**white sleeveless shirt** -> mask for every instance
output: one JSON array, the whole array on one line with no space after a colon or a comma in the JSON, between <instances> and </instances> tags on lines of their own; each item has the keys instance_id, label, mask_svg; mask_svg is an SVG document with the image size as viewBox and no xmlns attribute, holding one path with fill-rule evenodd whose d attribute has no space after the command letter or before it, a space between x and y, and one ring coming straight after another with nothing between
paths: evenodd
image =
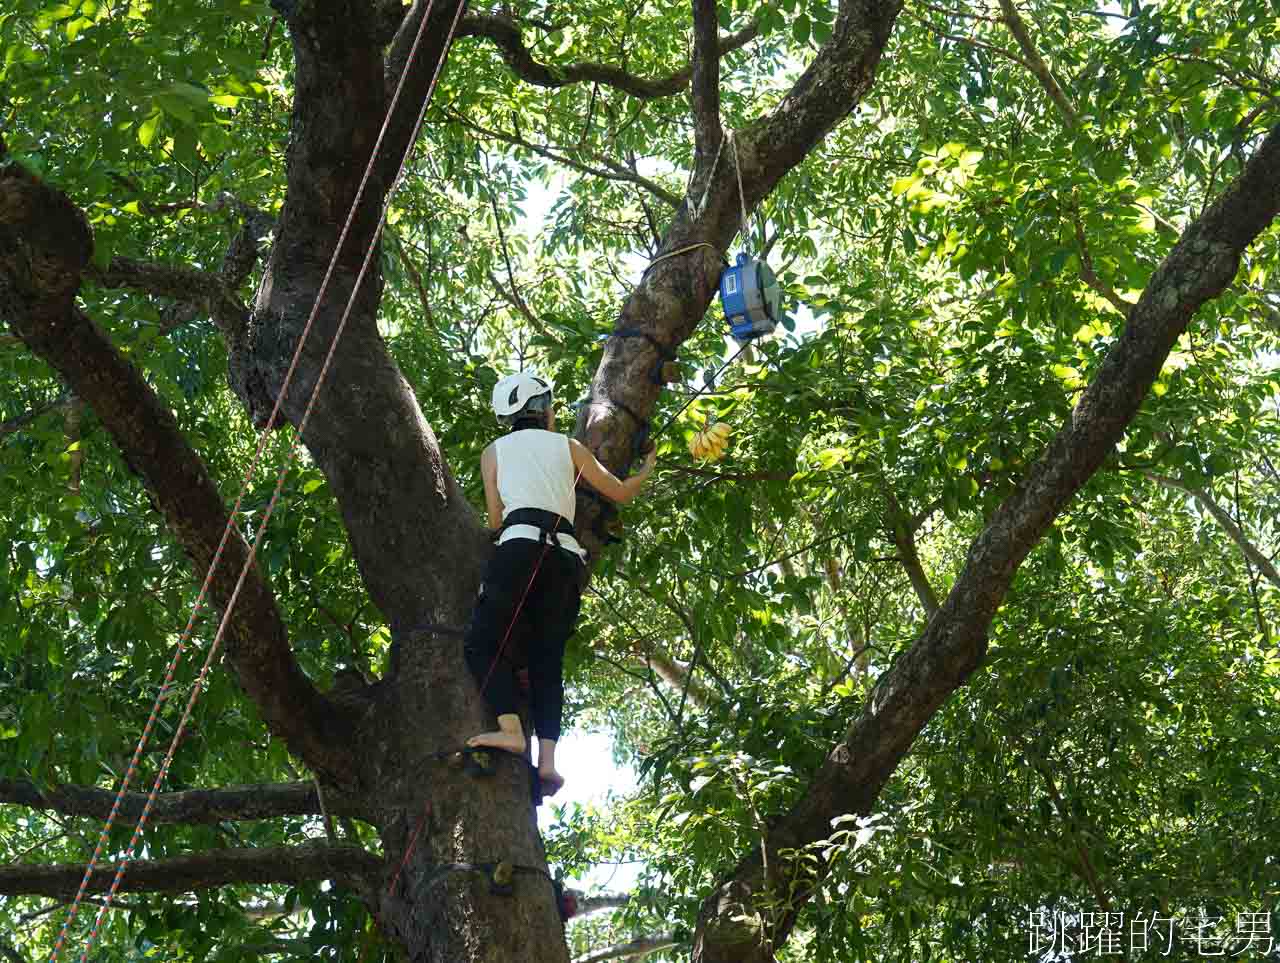
<instances>
[{"instance_id":1,"label":"white sleeveless shirt","mask_svg":"<svg viewBox=\"0 0 1280 963\"><path fill-rule=\"evenodd\" d=\"M576 510L575 483L576 475L568 438L556 432L538 429L522 429L501 437L494 442L498 494L503 505L504 518L516 509L529 508L539 509L558 515L572 525ZM498 544L519 538L537 541L541 538L540 530L534 525L514 525L503 532ZM561 533L555 536L559 545L585 559L587 554L573 536Z\"/></svg>"}]
</instances>

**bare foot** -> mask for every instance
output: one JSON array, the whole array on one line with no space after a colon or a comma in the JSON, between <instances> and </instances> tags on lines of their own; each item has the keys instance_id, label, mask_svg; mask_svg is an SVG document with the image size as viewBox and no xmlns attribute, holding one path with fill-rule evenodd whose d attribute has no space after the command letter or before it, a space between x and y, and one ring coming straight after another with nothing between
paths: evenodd
<instances>
[{"instance_id":1,"label":"bare foot","mask_svg":"<svg viewBox=\"0 0 1280 963\"><path fill-rule=\"evenodd\" d=\"M513 733L504 731L494 731L479 734L467 740L467 746L473 748L490 747L521 755L526 751L526 740L522 732Z\"/></svg>"},{"instance_id":2,"label":"bare foot","mask_svg":"<svg viewBox=\"0 0 1280 963\"><path fill-rule=\"evenodd\" d=\"M544 769L540 767L538 772L541 790L541 794L545 797L554 796L563 786L566 780L554 769Z\"/></svg>"}]
</instances>

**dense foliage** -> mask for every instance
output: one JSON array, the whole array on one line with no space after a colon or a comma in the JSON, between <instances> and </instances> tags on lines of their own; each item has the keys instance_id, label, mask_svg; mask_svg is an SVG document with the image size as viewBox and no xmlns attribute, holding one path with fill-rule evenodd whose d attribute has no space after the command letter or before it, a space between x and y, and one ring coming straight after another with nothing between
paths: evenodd
<instances>
[{"instance_id":1,"label":"dense foliage","mask_svg":"<svg viewBox=\"0 0 1280 963\"><path fill-rule=\"evenodd\" d=\"M569 660L576 725L606 728L642 786L604 811L567 806L547 840L551 858L571 879L597 862L642 859L641 883L626 908L570 924L578 954L640 935L673 934L677 944L652 959L681 959L702 897L798 793L881 674L945 595L973 536L1064 420L1157 262L1280 116L1280 17L1266 0L1094 7L1074 0L1033 0L1021 9L1063 98L1053 100L996 6L916 4L903 14L870 98L763 202L750 243L768 250L800 321L706 383L727 352L715 315L687 345L655 424L705 388L660 440L658 481L625 514L625 533L597 568ZM823 853L836 860L782 958L815 961L1027 958L1029 913L1120 912L1217 919L1229 938L1242 918L1276 911L1280 580L1256 559L1280 553L1280 234L1274 227L1252 247L1235 285L1198 313L1125 441L1026 562L994 624L986 667L928 725L868 818L837 823ZM621 300L644 268L692 164L686 94L643 101L598 83L543 89L521 81L483 39L457 43L423 133L428 146L396 200L385 245L382 331L457 471L479 503L478 454L494 432L484 401L497 373L524 362L552 373L565 400L585 394ZM244 203L272 212L281 204L293 65L269 6L237 0L14 2L0 17L0 104L9 151L91 214L99 267L115 254L216 269ZM0 778L111 787L120 777L198 585L122 456L46 366L13 340L0 341ZM359 900L340 889L231 886L189 897L129 895L103 935L97 959L377 958L382 951ZM264 561L304 670L325 686L341 668L382 671L390 634L366 596L323 476L307 463L294 474L265 546ZM226 380L227 353L212 322L130 290L88 285L82 303L163 396L229 496L237 486L255 435ZM684 5L595 3L522 8L533 53L550 65L599 60L648 78L677 71L689 56ZM724 123L737 127L777 99L831 28L827 2L721 3L725 31L758 21L761 36L722 61ZM225 673L214 676L167 782L174 788L305 779ZM96 839L94 821L0 806L0 848L7 862L83 862ZM148 857L326 836L319 819L156 827L145 840ZM26 960L47 951L62 916L49 900L14 898L0 903L0 950ZM726 459L695 464L685 440L712 418L734 426ZM242 516L251 525L275 479L255 481ZM344 829L373 847L367 826Z\"/></svg>"}]
</instances>

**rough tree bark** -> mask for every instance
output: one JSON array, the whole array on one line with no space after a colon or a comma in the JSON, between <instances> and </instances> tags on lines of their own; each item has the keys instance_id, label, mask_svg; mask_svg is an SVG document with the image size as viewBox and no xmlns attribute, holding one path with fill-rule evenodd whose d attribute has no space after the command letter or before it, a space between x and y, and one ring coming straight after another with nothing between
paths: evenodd
<instances>
[{"instance_id":1,"label":"rough tree bark","mask_svg":"<svg viewBox=\"0 0 1280 963\"><path fill-rule=\"evenodd\" d=\"M385 932L415 961L564 963L567 953L550 882L536 872L516 875L514 897L491 895L488 880L472 872L437 872L451 864L505 861L544 870L525 764L500 756L495 776L482 783L436 758L490 720L463 662L456 629L468 616L486 549L475 514L460 495L433 434L376 329L381 282L376 261L356 295L340 351L303 440L337 499L360 575L394 632L390 671L375 684L322 695L298 669L264 572L252 569L228 634L227 659L268 724L320 778L331 804L378 827L384 848L380 859L344 850L341 874L364 893ZM297 424L373 233L378 213L458 4L438 0L419 53L411 61L408 48L427 4L420 2L402 17L377 15L363 0L275 0L292 38L296 78L286 197L259 300L247 309L236 301L233 285L191 275L166 292L171 275L121 261L97 280L168 293L196 293L217 321L230 353L232 385L259 426L266 421L322 280L396 81L407 69L405 94L335 267L282 414ZM200 573L207 566L228 515L201 459L180 434L171 411L74 302L93 248L85 219L69 200L10 164L0 176L0 307L28 347L51 364L102 420ZM855 106L869 86L901 4L844 0L829 40L782 104L735 136L736 151L723 150L718 110L718 57L754 37L755 27L717 39L714 2L697 0L695 56L689 68L644 89L640 96L664 96L691 86L698 151L692 186L663 238L662 251L701 241L724 251L740 227L736 164L751 208ZM636 427L617 403L648 416L658 396L648 342L616 339L605 352L581 434L616 470L629 462ZM715 292L720 257L701 247L696 253L658 262L622 308L620 325L639 328L675 349L692 333ZM518 73L540 72L506 26L472 17L467 31L495 40ZM247 546L236 535L212 591L215 604L225 604ZM50 868L38 891L67 894L78 868ZM30 799L31 804L96 808L100 801L65 787L59 799ZM588 66L575 79L635 87L628 75ZM288 872L337 875L337 869L295 852ZM141 862L133 886L163 878L166 867ZM195 856L184 886L215 870ZM587 528L596 508L581 506Z\"/></svg>"},{"instance_id":2,"label":"rough tree bark","mask_svg":"<svg viewBox=\"0 0 1280 963\"><path fill-rule=\"evenodd\" d=\"M564 962L567 955L548 881L534 872L515 877L515 897L491 896L487 879L471 872L436 872L454 863L508 862L546 867L532 812L528 767L505 757L484 784L435 758L489 720L463 662L457 629L467 617L486 549L474 512L461 496L432 432L376 329L381 279L376 261L356 295L348 328L304 441L336 498L362 578L393 631L391 670L375 684L323 695L298 670L263 573L252 573L247 607L234 618L227 658L272 729L318 774L334 804L379 828L384 849L379 859L354 854L342 871L358 881L385 931L414 960ZM1273 131L1236 184L1190 230L1153 278L1116 346L1053 445L974 543L964 570L918 641L883 678L796 808L769 828L769 877L752 854L705 903L696 938L696 957L706 963L767 961L792 927L814 878L784 901L791 864L779 854L826 837L833 815L866 811L928 717L982 663L986 629L1020 562L1121 436L1173 342L1198 306L1231 281L1240 253L1280 207L1280 135ZM216 286L201 294L216 311L230 352L232 384L257 423L264 422L317 293L395 83L406 69L406 94L336 267L283 414L296 425L366 248L457 4L438 0L424 47L411 62L407 50L426 5L377 16L366 0L275 0L292 40L297 78L286 197L260 298L243 314ZM589 79L647 97L691 90L696 151L691 186L662 238L660 254L701 242L710 246L654 262L620 311L619 327L636 328L675 350L693 332L714 296L722 252L740 229L736 165L751 209L853 109L869 89L901 4L842 0L829 40L781 103L725 140L718 112L718 57L744 37L717 38L713 0L693 0L694 58L688 69L649 84L597 64L551 74L536 64L508 20L467 17L465 32L494 41L517 74L550 86ZM0 305L30 348L51 362L112 433L198 570L206 562L227 515L198 456L179 435L171 413L73 301L92 248L88 229L68 200L11 168L0 181ZM646 340L614 338L607 344L578 433L615 470L631 461L636 427L626 409L649 416L661 390L649 380L655 350ZM588 531L600 508L593 502L579 506ZM401 857L413 836L417 843L401 870ZM219 580L214 599L225 600L228 586ZM231 562L245 550L235 538Z\"/></svg>"}]
</instances>

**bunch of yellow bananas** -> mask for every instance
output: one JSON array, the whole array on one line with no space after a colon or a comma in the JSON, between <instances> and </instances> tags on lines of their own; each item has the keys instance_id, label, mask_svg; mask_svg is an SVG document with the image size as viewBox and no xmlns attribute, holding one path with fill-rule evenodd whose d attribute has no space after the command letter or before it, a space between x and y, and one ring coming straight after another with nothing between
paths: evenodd
<instances>
[{"instance_id":1,"label":"bunch of yellow bananas","mask_svg":"<svg viewBox=\"0 0 1280 963\"><path fill-rule=\"evenodd\" d=\"M711 461L716 461L723 457L727 446L729 436L732 430L726 422L717 422L692 435L688 445L691 455L696 459Z\"/></svg>"}]
</instances>

